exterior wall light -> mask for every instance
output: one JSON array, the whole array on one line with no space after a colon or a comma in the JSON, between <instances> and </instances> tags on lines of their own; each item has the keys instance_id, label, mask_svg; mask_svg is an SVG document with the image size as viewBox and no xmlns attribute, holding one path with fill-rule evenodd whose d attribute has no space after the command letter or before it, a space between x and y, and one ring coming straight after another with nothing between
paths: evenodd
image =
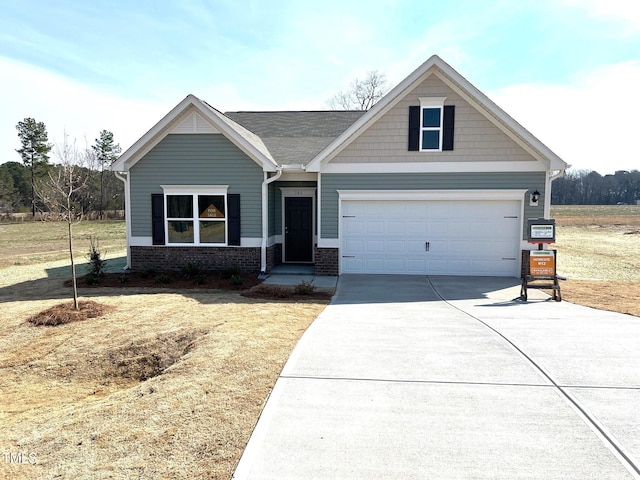
<instances>
[{"instance_id":1,"label":"exterior wall light","mask_svg":"<svg viewBox=\"0 0 640 480\"><path fill-rule=\"evenodd\" d=\"M540 193L537 189L532 193L530 195L530 201L529 205L534 207L538 206L539 201L540 197Z\"/></svg>"}]
</instances>

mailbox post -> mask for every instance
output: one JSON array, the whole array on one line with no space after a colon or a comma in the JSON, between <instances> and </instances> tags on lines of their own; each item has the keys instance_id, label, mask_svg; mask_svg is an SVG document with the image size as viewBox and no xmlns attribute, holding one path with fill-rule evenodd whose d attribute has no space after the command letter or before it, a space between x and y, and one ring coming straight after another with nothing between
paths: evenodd
<instances>
[{"instance_id":1,"label":"mailbox post","mask_svg":"<svg viewBox=\"0 0 640 480\"><path fill-rule=\"evenodd\" d=\"M521 299L526 301L528 297L527 292L528 288L552 290L552 298L556 301L561 301L561 292L558 277L556 271L556 264L557 250L543 250L545 244L555 243L555 220L551 219L537 218L539 219L528 219L528 242L534 244L538 244L538 250L529 251L529 259L528 272L522 277L521 295Z\"/></svg>"}]
</instances>

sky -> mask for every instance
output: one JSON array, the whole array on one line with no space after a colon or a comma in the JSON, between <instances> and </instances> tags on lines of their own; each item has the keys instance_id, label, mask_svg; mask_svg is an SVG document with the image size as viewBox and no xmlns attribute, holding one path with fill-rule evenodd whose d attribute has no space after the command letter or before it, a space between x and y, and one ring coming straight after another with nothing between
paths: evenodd
<instances>
[{"instance_id":1,"label":"sky","mask_svg":"<svg viewBox=\"0 0 640 480\"><path fill-rule=\"evenodd\" d=\"M640 0L214 0L0 0L0 162L22 161L15 150L20 147L15 124L29 116L46 124L50 142L60 145L65 135L81 147L92 145L102 129L113 131L116 141L126 150L188 94L193 94L222 111L245 110L328 110L327 100L373 69L385 75L392 88L433 54L441 57L576 170L594 170L603 175L620 170L640 169Z\"/></svg>"}]
</instances>

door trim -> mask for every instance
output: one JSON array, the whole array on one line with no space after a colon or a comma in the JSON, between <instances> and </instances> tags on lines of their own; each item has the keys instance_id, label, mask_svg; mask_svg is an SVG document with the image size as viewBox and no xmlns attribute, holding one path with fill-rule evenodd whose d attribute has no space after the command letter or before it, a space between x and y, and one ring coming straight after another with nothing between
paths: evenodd
<instances>
[{"instance_id":1,"label":"door trim","mask_svg":"<svg viewBox=\"0 0 640 480\"><path fill-rule=\"evenodd\" d=\"M313 263L315 260L315 249L314 247L317 243L316 210L316 187L279 187L281 194L281 224L282 246L282 263L288 263L286 260L285 224L286 220L285 209L285 198L290 197L308 197L312 199L312 260L308 263ZM293 262L297 264L301 262Z\"/></svg>"}]
</instances>

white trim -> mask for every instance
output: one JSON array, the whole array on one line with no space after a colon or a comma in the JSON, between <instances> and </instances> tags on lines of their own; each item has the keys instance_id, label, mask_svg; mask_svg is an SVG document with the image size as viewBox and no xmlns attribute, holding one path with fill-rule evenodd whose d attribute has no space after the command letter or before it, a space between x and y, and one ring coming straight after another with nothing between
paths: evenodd
<instances>
[{"instance_id":1,"label":"white trim","mask_svg":"<svg viewBox=\"0 0 640 480\"><path fill-rule=\"evenodd\" d=\"M228 191L229 185L213 185L209 186L197 185L160 185L165 195L170 194L170 195L189 194L199 194L222 195L226 195Z\"/></svg>"},{"instance_id":2,"label":"white trim","mask_svg":"<svg viewBox=\"0 0 640 480\"><path fill-rule=\"evenodd\" d=\"M286 258L285 233L286 227L285 223L286 219L285 212L285 198L294 197L312 198L312 255L311 262L314 262L315 252L313 247L316 240L316 191L316 187L288 187L282 186L278 188L281 190L281 222L282 230L281 234L282 242L282 262L286 264Z\"/></svg>"},{"instance_id":3,"label":"white trim","mask_svg":"<svg viewBox=\"0 0 640 480\"><path fill-rule=\"evenodd\" d=\"M344 163L328 163L322 168L322 173L352 173L356 174L373 173L441 173L490 172L541 172L539 162L524 161L480 162L451 162L429 161L423 157L423 161L417 162L384 163L372 162ZM438 153L434 151L424 151L420 154Z\"/></svg>"},{"instance_id":4,"label":"white trim","mask_svg":"<svg viewBox=\"0 0 640 480\"><path fill-rule=\"evenodd\" d=\"M320 238L319 240L318 238L318 245L317 243L318 248L335 248L339 249L340 247L340 239L324 239Z\"/></svg>"},{"instance_id":5,"label":"white trim","mask_svg":"<svg viewBox=\"0 0 640 480\"><path fill-rule=\"evenodd\" d=\"M175 107L118 158L109 169L117 171L127 171L162 140L166 137L175 126L189 116L193 111L197 112L215 128L221 132L224 136L266 171L273 171L277 170L277 164L264 145L261 139L190 93Z\"/></svg>"},{"instance_id":6,"label":"white trim","mask_svg":"<svg viewBox=\"0 0 640 480\"><path fill-rule=\"evenodd\" d=\"M339 197L339 202L346 200L403 200L407 201L416 200L443 200L447 201L470 200L523 200L526 189L514 189L512 190L337 190ZM341 218L339 204L339 218Z\"/></svg>"},{"instance_id":7,"label":"white trim","mask_svg":"<svg viewBox=\"0 0 640 480\"><path fill-rule=\"evenodd\" d=\"M131 221L131 213L130 190L129 173L114 171L115 176L124 183L125 201L125 224L126 246L127 256L125 268L127 270L131 269L131 254L130 250L131 244L131 231L132 226Z\"/></svg>"},{"instance_id":8,"label":"white trim","mask_svg":"<svg viewBox=\"0 0 640 480\"><path fill-rule=\"evenodd\" d=\"M420 112L419 123L420 127L419 136L419 152L442 152L444 125L444 103L447 97L419 97L420 105ZM423 127L423 121L424 109L439 109L439 127ZM423 133L426 131L438 131L438 148L433 148L425 149L422 144L423 140Z\"/></svg>"},{"instance_id":9,"label":"white trim","mask_svg":"<svg viewBox=\"0 0 640 480\"><path fill-rule=\"evenodd\" d=\"M153 245L151 236L137 236L135 237L131 237L130 242L130 246L139 247L151 247L172 248L174 244L166 245ZM241 237L241 243L240 247L247 248L259 248L261 245L261 237ZM194 244L188 244L192 246Z\"/></svg>"},{"instance_id":10,"label":"white trim","mask_svg":"<svg viewBox=\"0 0 640 480\"><path fill-rule=\"evenodd\" d=\"M163 209L164 207L165 246L171 247L180 246L215 247L228 246L228 202L227 197L228 185L203 186L201 185L192 186L186 185L161 185L164 196ZM224 218L210 219L207 221L224 223L224 231L225 237L223 243L214 243L200 242L200 223L201 219L198 213L199 208L198 203L198 195L222 196L224 201ZM178 218L169 217L167 210L167 196L174 196L179 195L188 196L192 196L192 217ZM169 221L191 221L193 224L193 237L194 241L191 243L183 243L169 242Z\"/></svg>"},{"instance_id":11,"label":"white trim","mask_svg":"<svg viewBox=\"0 0 640 480\"><path fill-rule=\"evenodd\" d=\"M562 170L569 168L567 164L535 137L449 65L436 55L433 55L387 94L366 113L355 122L311 160L307 165L306 171L324 171L325 164L337 155L371 125L392 108L418 85L431 75L435 74L507 135L542 162L544 166L543 170L555 169Z\"/></svg>"}]
</instances>

